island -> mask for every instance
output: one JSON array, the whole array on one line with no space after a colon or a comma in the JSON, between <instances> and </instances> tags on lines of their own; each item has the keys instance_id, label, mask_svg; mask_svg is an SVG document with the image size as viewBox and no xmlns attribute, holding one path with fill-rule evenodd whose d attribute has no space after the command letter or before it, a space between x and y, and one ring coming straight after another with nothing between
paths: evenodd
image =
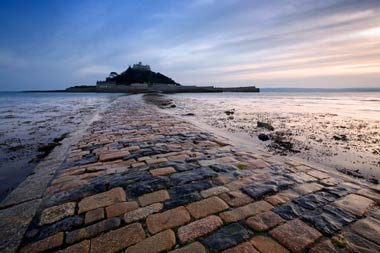
<instances>
[{"instance_id":1,"label":"island","mask_svg":"<svg viewBox=\"0 0 380 253\"><path fill-rule=\"evenodd\" d=\"M130 66L123 72L119 74L116 72L111 72L105 80L97 81L95 85L82 85L70 87L64 90L54 90L54 92L88 92L111 93L131 93L129 94L160 92L163 93L200 93L223 92L258 92L261 90L255 86L235 87L222 87L206 86L184 85L179 84L171 78L157 72L152 71L149 65L145 65L140 62L131 66ZM37 93L42 91L33 91Z\"/></svg>"}]
</instances>

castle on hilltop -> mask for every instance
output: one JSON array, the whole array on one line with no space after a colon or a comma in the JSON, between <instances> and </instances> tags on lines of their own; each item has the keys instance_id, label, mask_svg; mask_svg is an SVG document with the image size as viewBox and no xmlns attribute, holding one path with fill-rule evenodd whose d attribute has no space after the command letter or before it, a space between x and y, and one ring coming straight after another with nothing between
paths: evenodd
<instances>
[{"instance_id":1,"label":"castle on hilltop","mask_svg":"<svg viewBox=\"0 0 380 253\"><path fill-rule=\"evenodd\" d=\"M142 62L138 62L140 63L135 64L134 63L132 68L135 70L149 71L151 70L149 65L143 65Z\"/></svg>"},{"instance_id":2,"label":"castle on hilltop","mask_svg":"<svg viewBox=\"0 0 380 253\"><path fill-rule=\"evenodd\" d=\"M95 90L98 92L120 92L135 93L158 92L174 93L187 92L221 92L225 91L232 92L259 92L259 89L254 86L225 88L215 88L212 86L183 86L176 82L171 78L160 73L151 71L150 65L143 65L141 61L128 67L124 72L119 74L116 72L111 72L108 77L106 77L104 81L97 81ZM78 89L74 87L73 90Z\"/></svg>"}]
</instances>

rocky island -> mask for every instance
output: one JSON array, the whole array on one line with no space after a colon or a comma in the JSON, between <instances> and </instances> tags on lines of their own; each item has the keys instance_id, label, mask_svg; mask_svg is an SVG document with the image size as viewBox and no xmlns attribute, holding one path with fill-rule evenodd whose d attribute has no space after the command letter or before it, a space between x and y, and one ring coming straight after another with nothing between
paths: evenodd
<instances>
[{"instance_id":1,"label":"rocky island","mask_svg":"<svg viewBox=\"0 0 380 253\"><path fill-rule=\"evenodd\" d=\"M76 86L66 89L67 92L111 92L122 93L126 92L135 94L136 93L163 92L164 93L179 93L202 92L259 92L260 90L254 86L224 88L211 86L187 86L181 85L172 79L158 72L153 72L149 65L144 65L140 62L128 67L125 71L120 74L116 72L111 72L107 78L103 81L97 81L96 86Z\"/></svg>"}]
</instances>

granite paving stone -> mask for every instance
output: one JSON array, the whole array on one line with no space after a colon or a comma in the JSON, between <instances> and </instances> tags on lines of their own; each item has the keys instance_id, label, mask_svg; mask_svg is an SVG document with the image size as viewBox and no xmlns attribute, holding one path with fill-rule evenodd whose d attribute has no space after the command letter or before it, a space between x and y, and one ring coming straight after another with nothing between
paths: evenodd
<instances>
[{"instance_id":1,"label":"granite paving stone","mask_svg":"<svg viewBox=\"0 0 380 253\"><path fill-rule=\"evenodd\" d=\"M108 218L109 218L122 215L128 212L135 210L139 207L138 203L135 201L132 201L128 202L122 202L114 204L110 206L106 207L106 213Z\"/></svg>"},{"instance_id":2,"label":"granite paving stone","mask_svg":"<svg viewBox=\"0 0 380 253\"><path fill-rule=\"evenodd\" d=\"M142 241L141 241L135 245L128 248L125 252L126 253L157 253L170 250L176 243L175 233L171 230L166 230L162 232L161 232Z\"/></svg>"},{"instance_id":3,"label":"granite paving stone","mask_svg":"<svg viewBox=\"0 0 380 253\"><path fill-rule=\"evenodd\" d=\"M53 223L66 217L71 216L75 214L75 210L76 204L75 202L71 202L67 203L56 206L51 207L46 209L42 212L40 221L40 225L44 225Z\"/></svg>"},{"instance_id":4,"label":"granite paving stone","mask_svg":"<svg viewBox=\"0 0 380 253\"><path fill-rule=\"evenodd\" d=\"M274 206L278 206L279 205L284 204L289 201L299 197L299 194L292 190L285 190L275 195L269 196L265 198L265 200Z\"/></svg>"},{"instance_id":5,"label":"granite paving stone","mask_svg":"<svg viewBox=\"0 0 380 253\"><path fill-rule=\"evenodd\" d=\"M161 190L154 192L145 194L139 197L138 200L141 206L146 206L154 203L161 202L162 202L170 198L169 194L167 190Z\"/></svg>"},{"instance_id":6,"label":"granite paving stone","mask_svg":"<svg viewBox=\"0 0 380 253\"><path fill-rule=\"evenodd\" d=\"M51 236L39 241L27 245L20 250L20 253L36 253L41 252L55 248L61 246L63 243L64 238L64 234L65 233L61 232L59 233Z\"/></svg>"},{"instance_id":7,"label":"granite paving stone","mask_svg":"<svg viewBox=\"0 0 380 253\"><path fill-rule=\"evenodd\" d=\"M103 232L105 232L115 228L119 227L120 223L120 219L115 217L114 217L94 224L77 230L72 231L67 233L66 238L66 242L69 244L86 239L91 238Z\"/></svg>"},{"instance_id":8,"label":"granite paving stone","mask_svg":"<svg viewBox=\"0 0 380 253\"><path fill-rule=\"evenodd\" d=\"M201 199L201 196L196 192L192 193L191 193L180 196L175 197L168 200L164 202L164 209L170 209L183 205L185 205L192 202L197 201Z\"/></svg>"},{"instance_id":9,"label":"granite paving stone","mask_svg":"<svg viewBox=\"0 0 380 253\"><path fill-rule=\"evenodd\" d=\"M229 190L229 189L223 186L217 186L212 188L211 188L200 192L200 193L203 198L207 198L213 196L218 195L222 193L228 192Z\"/></svg>"},{"instance_id":10,"label":"granite paving stone","mask_svg":"<svg viewBox=\"0 0 380 253\"><path fill-rule=\"evenodd\" d=\"M90 240L85 240L70 246L64 249L57 251L57 253L88 253L90 250Z\"/></svg>"},{"instance_id":11,"label":"granite paving stone","mask_svg":"<svg viewBox=\"0 0 380 253\"><path fill-rule=\"evenodd\" d=\"M77 212L81 213L94 209L102 207L105 207L116 203L125 201L126 199L125 191L122 188L118 187L103 193L98 194L91 196L85 198L78 203L79 211Z\"/></svg>"},{"instance_id":12,"label":"granite paving stone","mask_svg":"<svg viewBox=\"0 0 380 253\"><path fill-rule=\"evenodd\" d=\"M305 248L313 243L322 236L318 231L309 226L298 219L288 222L275 228L268 233L287 248L293 252L302 252Z\"/></svg>"},{"instance_id":13,"label":"granite paving stone","mask_svg":"<svg viewBox=\"0 0 380 253\"><path fill-rule=\"evenodd\" d=\"M258 249L261 253L289 253L289 251L277 242L269 237L261 236L254 236L250 241L254 247Z\"/></svg>"},{"instance_id":14,"label":"granite paving stone","mask_svg":"<svg viewBox=\"0 0 380 253\"><path fill-rule=\"evenodd\" d=\"M267 212L260 213L254 216L249 218L246 220L246 224L255 231L264 231L274 227L284 222L285 220L275 213L271 211L267 211Z\"/></svg>"},{"instance_id":15,"label":"granite paving stone","mask_svg":"<svg viewBox=\"0 0 380 253\"><path fill-rule=\"evenodd\" d=\"M230 211L226 211L221 213L220 216L223 220L225 222L235 222L246 218L253 215L273 209L273 206L268 203L264 201L258 201L244 206L233 209Z\"/></svg>"},{"instance_id":16,"label":"granite paving stone","mask_svg":"<svg viewBox=\"0 0 380 253\"><path fill-rule=\"evenodd\" d=\"M177 207L179 208L172 209L161 213L155 214L148 216L146 221L148 229L150 233L154 234L163 230L180 226L185 224L189 222L190 220L190 216L186 208L182 207Z\"/></svg>"},{"instance_id":17,"label":"granite paving stone","mask_svg":"<svg viewBox=\"0 0 380 253\"><path fill-rule=\"evenodd\" d=\"M222 252L225 253L261 253L255 249L252 245L252 244L248 242L245 242L224 251Z\"/></svg>"},{"instance_id":18,"label":"granite paving stone","mask_svg":"<svg viewBox=\"0 0 380 253\"><path fill-rule=\"evenodd\" d=\"M353 224L352 226L352 230L361 236L376 243L380 245L380 221L370 217L358 221Z\"/></svg>"},{"instance_id":19,"label":"granite paving stone","mask_svg":"<svg viewBox=\"0 0 380 253\"><path fill-rule=\"evenodd\" d=\"M223 223L221 219L217 216L212 215L195 221L187 225L183 226L178 229L178 236L181 242L183 243L208 234L220 227Z\"/></svg>"},{"instance_id":20,"label":"granite paving stone","mask_svg":"<svg viewBox=\"0 0 380 253\"><path fill-rule=\"evenodd\" d=\"M156 213L162 210L163 206L163 204L161 203L157 203L144 207L142 207L132 211L128 212L124 214L124 220L127 224L128 223L142 219L143 219L150 215L151 214Z\"/></svg>"},{"instance_id":21,"label":"granite paving stone","mask_svg":"<svg viewBox=\"0 0 380 253\"><path fill-rule=\"evenodd\" d=\"M355 252L376 253L380 252L380 246L360 236L355 233L349 231L345 231L333 237L331 241L336 246L338 253L342 252L347 253Z\"/></svg>"},{"instance_id":22,"label":"granite paving stone","mask_svg":"<svg viewBox=\"0 0 380 253\"><path fill-rule=\"evenodd\" d=\"M254 200L246 194L245 194L240 191L228 191L230 192L222 193L219 197L222 199L231 206L234 207L238 207L252 202Z\"/></svg>"},{"instance_id":23,"label":"granite paving stone","mask_svg":"<svg viewBox=\"0 0 380 253\"><path fill-rule=\"evenodd\" d=\"M169 251L169 253L206 253L206 249L201 243L197 242L194 242L190 244L180 248L176 249L172 251Z\"/></svg>"},{"instance_id":24,"label":"granite paving stone","mask_svg":"<svg viewBox=\"0 0 380 253\"><path fill-rule=\"evenodd\" d=\"M92 222L98 221L104 218L105 217L104 213L104 209L103 208L99 208L97 209L96 209L89 211L85 214L85 224L94 223Z\"/></svg>"},{"instance_id":25,"label":"granite paving stone","mask_svg":"<svg viewBox=\"0 0 380 253\"><path fill-rule=\"evenodd\" d=\"M128 225L124 227L109 232L101 235L91 240L91 246L90 253L110 253L119 251L127 247L137 243L145 239L146 236L142 227L140 223L133 223L135 224Z\"/></svg>"},{"instance_id":26,"label":"granite paving stone","mask_svg":"<svg viewBox=\"0 0 380 253\"><path fill-rule=\"evenodd\" d=\"M249 239L253 233L248 230L238 223L233 223L219 229L210 235L202 239L201 242L205 245L212 250L216 251L220 251L229 248L238 244L245 240Z\"/></svg>"},{"instance_id":27,"label":"granite paving stone","mask_svg":"<svg viewBox=\"0 0 380 253\"><path fill-rule=\"evenodd\" d=\"M205 179L212 177L215 177L217 174L212 170L208 168L204 167L205 168L196 169L189 171L172 174L170 177L173 182L178 185L182 184L191 183L189 182Z\"/></svg>"},{"instance_id":28,"label":"granite paving stone","mask_svg":"<svg viewBox=\"0 0 380 253\"><path fill-rule=\"evenodd\" d=\"M349 194L343 198L338 200L334 202L334 204L342 209L347 211L355 215L360 216L362 216L376 203L372 200L359 195L353 194Z\"/></svg>"},{"instance_id":29,"label":"granite paving stone","mask_svg":"<svg viewBox=\"0 0 380 253\"><path fill-rule=\"evenodd\" d=\"M197 219L216 213L220 212L229 208L229 206L222 200L218 197L214 196L200 201L194 202L186 206L187 209L193 217Z\"/></svg>"}]
</instances>

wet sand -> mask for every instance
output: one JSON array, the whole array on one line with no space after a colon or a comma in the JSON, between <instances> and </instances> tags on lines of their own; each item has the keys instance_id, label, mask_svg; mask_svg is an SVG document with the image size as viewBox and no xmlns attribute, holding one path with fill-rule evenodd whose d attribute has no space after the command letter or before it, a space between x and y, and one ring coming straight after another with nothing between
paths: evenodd
<instances>
[{"instance_id":1,"label":"wet sand","mask_svg":"<svg viewBox=\"0 0 380 253\"><path fill-rule=\"evenodd\" d=\"M112 96L107 95L77 94L51 94L47 93L43 94L37 93L30 94L14 93L0 95L0 103L2 106L0 110L0 119L2 123L0 127L0 200L4 199L10 192L13 189L29 175L40 161L50 153L56 146L60 145L61 141L71 133L88 122L96 113L100 109L112 101Z\"/></svg>"},{"instance_id":2,"label":"wet sand","mask_svg":"<svg viewBox=\"0 0 380 253\"><path fill-rule=\"evenodd\" d=\"M372 117L366 118L345 114L340 111L324 112L323 108L317 110L313 109L309 111L300 102L299 106L279 105L274 101L272 106L253 104L249 101L240 100L236 97L232 99L224 97L218 99L212 98L181 95L168 96L176 106L165 105L161 107L175 115L185 117L197 124L207 125L215 130L222 131L222 135L231 134L238 139L249 139L253 148L279 156L285 156L302 159L311 163L318 164L332 170L337 170L354 177L363 178L377 185L380 179L380 121L375 119L377 114L368 114ZM264 127L258 127L258 122L268 123L275 129L269 130ZM258 138L260 134L269 139L263 142Z\"/></svg>"}]
</instances>

